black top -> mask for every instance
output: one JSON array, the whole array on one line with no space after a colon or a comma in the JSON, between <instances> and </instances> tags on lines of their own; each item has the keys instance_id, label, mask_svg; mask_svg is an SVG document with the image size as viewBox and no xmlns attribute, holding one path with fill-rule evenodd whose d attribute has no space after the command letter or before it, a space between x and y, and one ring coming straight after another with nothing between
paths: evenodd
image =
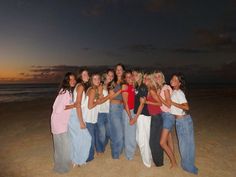
<instances>
[{"instance_id":1,"label":"black top","mask_svg":"<svg viewBox=\"0 0 236 177\"><path fill-rule=\"evenodd\" d=\"M146 85L142 84L141 85L136 87L135 90L135 100L134 113L136 114L138 110L138 108L140 104L140 99L141 97L146 98L148 94L148 87L147 89ZM150 116L147 108L147 104L144 104L143 110L142 110L141 114L146 116Z\"/></svg>"}]
</instances>

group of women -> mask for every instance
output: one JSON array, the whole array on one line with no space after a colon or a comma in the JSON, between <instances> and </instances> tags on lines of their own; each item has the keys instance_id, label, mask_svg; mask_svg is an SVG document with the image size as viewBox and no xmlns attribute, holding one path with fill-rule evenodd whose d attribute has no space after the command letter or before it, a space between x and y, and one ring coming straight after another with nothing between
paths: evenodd
<instances>
[{"instance_id":1,"label":"group of women","mask_svg":"<svg viewBox=\"0 0 236 177\"><path fill-rule=\"evenodd\" d=\"M53 110L51 118L51 127L53 136L54 148L54 170L59 173L68 172L72 164L73 166L82 165L94 159L95 153L100 156L105 150L106 146L110 140L112 158L118 160L123 151L127 160L133 160L136 149L136 144L139 147L143 163L146 167L151 167L152 161L157 166L163 166L163 150L165 151L170 160L171 168L177 166L174 151L174 147L171 132L174 126L176 126L182 168L191 173L197 174L198 170L195 166L195 147L192 117L188 114L189 106L184 93L185 82L182 74L176 73L171 77L170 86L166 84L164 75L160 71L144 74L140 71L136 70L132 71L126 70L122 64L117 64L114 70L110 69L101 76L97 73L93 74L90 79L88 70L84 69L80 73L77 80L73 73L66 73L53 106Z\"/></svg>"}]
</instances>

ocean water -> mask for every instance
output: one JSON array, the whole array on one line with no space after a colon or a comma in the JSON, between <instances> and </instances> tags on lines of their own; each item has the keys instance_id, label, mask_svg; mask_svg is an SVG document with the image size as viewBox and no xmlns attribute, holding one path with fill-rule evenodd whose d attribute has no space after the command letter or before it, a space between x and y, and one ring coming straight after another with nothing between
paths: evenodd
<instances>
[{"instance_id":1,"label":"ocean water","mask_svg":"<svg viewBox=\"0 0 236 177\"><path fill-rule=\"evenodd\" d=\"M0 84L0 103L9 102L23 101L27 101L40 98L54 97L57 93L58 88L59 84Z\"/></svg>"},{"instance_id":2,"label":"ocean water","mask_svg":"<svg viewBox=\"0 0 236 177\"><path fill-rule=\"evenodd\" d=\"M55 98L57 94L59 84L0 84L0 103L9 102L23 101L27 101L40 98ZM189 95L195 96L200 98L201 97L207 97L211 96L222 95L236 96L236 84L209 84L203 83L205 84L188 84L188 90Z\"/></svg>"}]
</instances>

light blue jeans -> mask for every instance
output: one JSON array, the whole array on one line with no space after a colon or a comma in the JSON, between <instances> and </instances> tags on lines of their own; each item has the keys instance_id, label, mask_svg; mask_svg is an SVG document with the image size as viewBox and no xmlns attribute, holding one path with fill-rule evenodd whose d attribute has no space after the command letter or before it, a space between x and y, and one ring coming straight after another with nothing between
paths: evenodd
<instances>
[{"instance_id":1,"label":"light blue jeans","mask_svg":"<svg viewBox=\"0 0 236 177\"><path fill-rule=\"evenodd\" d=\"M88 158L87 161L88 162L93 160L94 159L95 149L95 145L97 130L97 123L90 123L86 122L86 126L90 134L92 139L91 140L91 145Z\"/></svg>"},{"instance_id":2,"label":"light blue jeans","mask_svg":"<svg viewBox=\"0 0 236 177\"><path fill-rule=\"evenodd\" d=\"M130 125L130 122L129 117L127 113L124 108L123 113L123 117L122 115L123 120L124 134L124 149L125 155L128 160L132 160L134 156L136 148L136 124L132 125ZM134 111L132 110L130 110L132 118L134 117Z\"/></svg>"},{"instance_id":3,"label":"light blue jeans","mask_svg":"<svg viewBox=\"0 0 236 177\"><path fill-rule=\"evenodd\" d=\"M97 127L96 141L95 143L96 151L101 153L105 151L105 146L107 145L109 138L110 134L109 136L109 113L100 113L98 114Z\"/></svg>"},{"instance_id":4,"label":"light blue jeans","mask_svg":"<svg viewBox=\"0 0 236 177\"><path fill-rule=\"evenodd\" d=\"M76 109L72 109L70 118L69 120L68 127L71 143L71 157L72 163L76 164L81 165L85 164L87 159L89 155L89 151L91 146L91 136L87 128L85 129L81 129L79 119L78 120Z\"/></svg>"},{"instance_id":5,"label":"light blue jeans","mask_svg":"<svg viewBox=\"0 0 236 177\"><path fill-rule=\"evenodd\" d=\"M181 165L184 170L189 172L192 173L197 174L198 172L198 170L195 165L195 148L194 135L193 124L192 119L190 115L186 115L184 118L180 118L176 119L176 128L178 139L180 151L181 159Z\"/></svg>"},{"instance_id":6,"label":"light blue jeans","mask_svg":"<svg viewBox=\"0 0 236 177\"><path fill-rule=\"evenodd\" d=\"M110 104L110 122L109 120L110 132L111 146L112 158L115 159L119 159L119 157L122 152L124 143L123 126L122 119L123 121L122 115L123 117L123 104Z\"/></svg>"}]
</instances>

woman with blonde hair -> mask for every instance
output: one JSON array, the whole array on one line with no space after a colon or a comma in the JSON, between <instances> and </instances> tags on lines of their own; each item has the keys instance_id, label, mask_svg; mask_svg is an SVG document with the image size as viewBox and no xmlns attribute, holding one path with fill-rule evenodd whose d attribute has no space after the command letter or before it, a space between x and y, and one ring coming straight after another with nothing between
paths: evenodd
<instances>
[{"instance_id":1,"label":"woman with blonde hair","mask_svg":"<svg viewBox=\"0 0 236 177\"><path fill-rule=\"evenodd\" d=\"M174 154L174 146L171 134L172 129L175 124L175 117L170 112L171 102L171 98L172 90L170 86L166 84L164 74L160 71L158 71L154 73L154 78L156 82L161 88L160 94L159 97L162 103L161 107L162 113L161 115L163 119L163 128L161 136L160 144L168 156L170 160L171 164L171 168L177 166L176 161Z\"/></svg>"},{"instance_id":2,"label":"woman with blonde hair","mask_svg":"<svg viewBox=\"0 0 236 177\"><path fill-rule=\"evenodd\" d=\"M135 117L131 120L130 125L134 124L137 120L136 133L136 140L139 147L142 159L143 162L146 167L151 167L152 159L152 157L149 143L150 133L151 116L150 116L148 111L147 104L145 104L145 100L146 100L148 94L148 90L147 86L143 83L143 73L137 70L132 72L134 79L136 87L135 88L135 100L134 109Z\"/></svg>"},{"instance_id":3,"label":"woman with blonde hair","mask_svg":"<svg viewBox=\"0 0 236 177\"><path fill-rule=\"evenodd\" d=\"M149 113L151 116L150 138L149 144L150 142L150 147L152 155L153 162L154 162L157 167L158 165L158 167L163 165L163 150L161 146L160 145L160 141L163 125L163 120L161 114L162 112L160 106L163 104L158 96L157 92L160 91L160 87L157 84L154 79L154 75L152 74L148 74L146 77L145 85L146 84L148 88L148 93L146 102L148 109Z\"/></svg>"}]
</instances>

